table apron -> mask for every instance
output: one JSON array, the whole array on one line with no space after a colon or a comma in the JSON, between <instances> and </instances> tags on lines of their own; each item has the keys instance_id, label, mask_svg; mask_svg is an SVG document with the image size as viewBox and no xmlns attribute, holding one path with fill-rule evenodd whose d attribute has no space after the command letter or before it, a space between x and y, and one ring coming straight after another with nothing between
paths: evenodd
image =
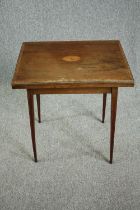
<instances>
[{"instance_id":1,"label":"table apron","mask_svg":"<svg viewBox=\"0 0 140 210\"><path fill-rule=\"evenodd\" d=\"M40 89L28 89L28 91L32 94L98 94L107 93L111 93L112 88L110 87L94 87L92 88L49 88L45 89L47 88L43 89L44 88Z\"/></svg>"}]
</instances>

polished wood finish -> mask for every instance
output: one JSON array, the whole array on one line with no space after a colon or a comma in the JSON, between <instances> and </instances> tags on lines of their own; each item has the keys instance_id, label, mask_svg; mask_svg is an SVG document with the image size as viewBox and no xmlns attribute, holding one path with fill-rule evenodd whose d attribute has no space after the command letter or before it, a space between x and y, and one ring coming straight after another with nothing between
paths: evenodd
<instances>
[{"instance_id":1,"label":"polished wood finish","mask_svg":"<svg viewBox=\"0 0 140 210\"><path fill-rule=\"evenodd\" d=\"M61 41L39 42L27 42L23 43L18 60L15 73L12 82L12 87L15 88L35 89L42 88L70 88L93 87L112 87L129 86L133 86L134 84L133 78L128 64L120 43L118 40L108 41Z\"/></svg>"},{"instance_id":2,"label":"polished wood finish","mask_svg":"<svg viewBox=\"0 0 140 210\"><path fill-rule=\"evenodd\" d=\"M112 163L113 157L114 139L115 129L116 114L117 108L117 100L118 92L118 88L112 88L111 99L111 122L110 137L110 163Z\"/></svg>"},{"instance_id":3,"label":"polished wood finish","mask_svg":"<svg viewBox=\"0 0 140 210\"><path fill-rule=\"evenodd\" d=\"M28 101L29 113L30 122L31 134L32 142L34 157L35 162L37 162L37 155L36 148L35 133L35 129L34 114L34 103L33 94L29 93L31 92L27 90L27 97Z\"/></svg>"},{"instance_id":4,"label":"polished wood finish","mask_svg":"<svg viewBox=\"0 0 140 210\"><path fill-rule=\"evenodd\" d=\"M41 123L41 117L40 104L40 94L36 94L37 105L38 115L38 122Z\"/></svg>"},{"instance_id":5,"label":"polished wood finish","mask_svg":"<svg viewBox=\"0 0 140 210\"><path fill-rule=\"evenodd\" d=\"M106 102L107 94L105 92L103 95L103 103L102 116L102 123L104 123L105 115L106 106Z\"/></svg>"},{"instance_id":6,"label":"polished wood finish","mask_svg":"<svg viewBox=\"0 0 140 210\"><path fill-rule=\"evenodd\" d=\"M12 81L12 88L17 89L27 89L31 132L32 142L35 162L37 162L37 158L35 136L34 107L33 96L36 94L38 115L38 121L41 122L40 103L40 94L103 94L102 122L104 122L105 116L106 102L107 94L111 94L111 117L110 140L110 163L112 163L113 157L115 127L117 103L117 99L118 87L123 87L134 86L134 80L129 66L120 42L117 40L111 40L107 41L60 41L38 42L27 42L23 43L21 49L16 66L15 72Z\"/></svg>"},{"instance_id":7,"label":"polished wood finish","mask_svg":"<svg viewBox=\"0 0 140 210\"><path fill-rule=\"evenodd\" d=\"M111 93L111 88L106 87L108 88L106 88L102 87L104 88L100 87L101 88L96 87L98 88L56 88L40 89L30 89L31 93L34 94L93 94L91 93L95 94L110 93Z\"/></svg>"}]
</instances>

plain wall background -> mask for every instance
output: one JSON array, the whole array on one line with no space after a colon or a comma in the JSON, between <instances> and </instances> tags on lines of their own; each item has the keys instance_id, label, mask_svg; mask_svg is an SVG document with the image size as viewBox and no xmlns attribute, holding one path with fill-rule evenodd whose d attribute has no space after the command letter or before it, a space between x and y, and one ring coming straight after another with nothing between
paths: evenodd
<instances>
[{"instance_id":1,"label":"plain wall background","mask_svg":"<svg viewBox=\"0 0 140 210\"><path fill-rule=\"evenodd\" d=\"M0 0L0 73L1 81L3 82L7 81L9 83L11 79L19 52L22 41L49 40L73 40L96 39L120 39L126 54L129 63L133 71L133 74L138 88L140 79L139 69L140 63L140 37L139 39L140 29L139 25L140 19L140 0L62 0L9 0Z\"/></svg>"}]
</instances>

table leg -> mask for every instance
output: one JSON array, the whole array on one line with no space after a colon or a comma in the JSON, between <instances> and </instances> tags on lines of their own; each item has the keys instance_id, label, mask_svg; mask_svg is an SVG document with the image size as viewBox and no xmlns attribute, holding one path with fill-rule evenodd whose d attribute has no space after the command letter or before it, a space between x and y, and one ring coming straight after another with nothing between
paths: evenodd
<instances>
[{"instance_id":1,"label":"table leg","mask_svg":"<svg viewBox=\"0 0 140 210\"><path fill-rule=\"evenodd\" d=\"M30 124L31 132L32 141L32 145L33 149L34 157L35 162L37 162L37 156L36 149L35 134L35 129L34 114L34 103L33 94L29 92L31 91L27 90L28 105L29 109Z\"/></svg>"},{"instance_id":2,"label":"table leg","mask_svg":"<svg viewBox=\"0 0 140 210\"><path fill-rule=\"evenodd\" d=\"M113 89L112 87L111 98L111 123L110 138L110 163L112 163L113 157L114 140L115 128L116 115L117 107L117 100L118 92L118 88L114 87Z\"/></svg>"},{"instance_id":3,"label":"table leg","mask_svg":"<svg viewBox=\"0 0 140 210\"><path fill-rule=\"evenodd\" d=\"M40 94L36 94L37 105L38 113L38 122L40 123L41 122L41 118L40 105Z\"/></svg>"},{"instance_id":4,"label":"table leg","mask_svg":"<svg viewBox=\"0 0 140 210\"><path fill-rule=\"evenodd\" d=\"M104 93L103 96L103 102L102 115L102 123L104 123L105 116L106 104L107 93Z\"/></svg>"}]
</instances>

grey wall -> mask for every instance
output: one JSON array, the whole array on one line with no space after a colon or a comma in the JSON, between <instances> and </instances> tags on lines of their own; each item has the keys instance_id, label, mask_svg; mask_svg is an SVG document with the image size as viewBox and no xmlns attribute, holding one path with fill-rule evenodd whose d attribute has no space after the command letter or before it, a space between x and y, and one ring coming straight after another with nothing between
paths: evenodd
<instances>
[{"instance_id":1,"label":"grey wall","mask_svg":"<svg viewBox=\"0 0 140 210\"><path fill-rule=\"evenodd\" d=\"M136 72L135 78L137 83L137 87L139 87L140 89L140 1L138 0L139 2L138 4L137 2L137 7L135 11L136 11L135 14L136 21L135 32L136 41L135 42L135 47L134 49L136 53L136 68L134 69Z\"/></svg>"},{"instance_id":2,"label":"grey wall","mask_svg":"<svg viewBox=\"0 0 140 210\"><path fill-rule=\"evenodd\" d=\"M1 0L0 3L0 74L2 82L8 82L11 78L22 41L39 40L56 40L89 39L120 39L125 50L130 66L132 67L134 76L138 87L139 79L139 73L138 64L140 64L139 58L140 54L140 40L139 36L140 32L138 17L140 9L140 4L138 0L66 0L5 0Z\"/></svg>"}]
</instances>

